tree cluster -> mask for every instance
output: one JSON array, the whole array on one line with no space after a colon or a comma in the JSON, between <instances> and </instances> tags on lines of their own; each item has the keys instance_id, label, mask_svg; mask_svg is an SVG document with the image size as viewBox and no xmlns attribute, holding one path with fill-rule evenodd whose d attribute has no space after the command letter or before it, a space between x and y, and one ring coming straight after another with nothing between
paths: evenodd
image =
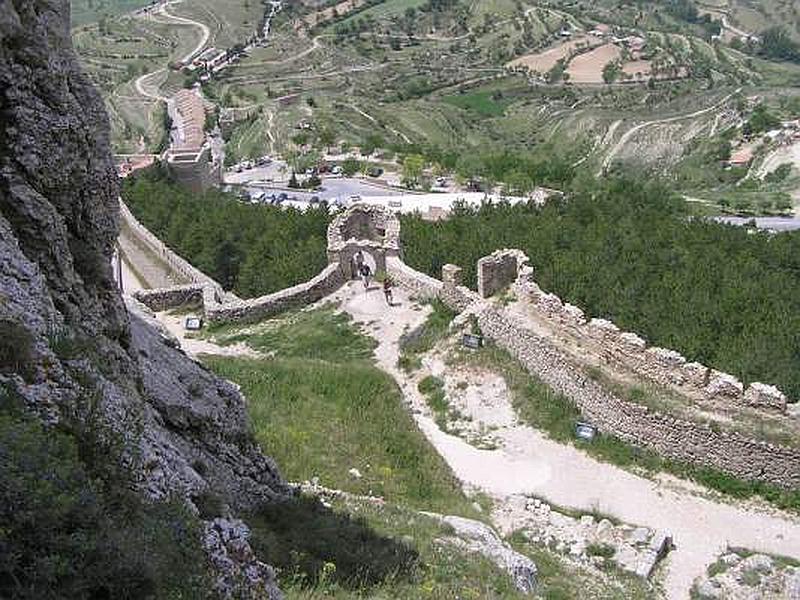
<instances>
[{"instance_id":1,"label":"tree cluster","mask_svg":"<svg viewBox=\"0 0 800 600\"><path fill-rule=\"evenodd\" d=\"M503 205L456 209L449 220L432 223L415 216L403 216L402 237L406 261L413 267L439 277L443 263L454 263L463 267L468 284L475 286L476 259L500 248L520 248L530 256L537 281L543 288L584 309L591 316L606 318L645 337L651 344L676 349L687 357L751 381L757 380L778 385L792 398L800 395L800 233L768 234L688 216L681 201L660 185L622 179L578 191L563 200L555 200L540 208L528 205Z\"/></svg>"},{"instance_id":2,"label":"tree cluster","mask_svg":"<svg viewBox=\"0 0 800 600\"><path fill-rule=\"evenodd\" d=\"M127 179L123 187L123 198L130 209L144 225L179 254L229 289L244 297L254 297L295 285L316 275L326 264L326 230L330 217L326 208L320 207L304 211L276 206L244 204L234 194L213 190L198 195L170 181L159 165Z\"/></svg>"}]
</instances>

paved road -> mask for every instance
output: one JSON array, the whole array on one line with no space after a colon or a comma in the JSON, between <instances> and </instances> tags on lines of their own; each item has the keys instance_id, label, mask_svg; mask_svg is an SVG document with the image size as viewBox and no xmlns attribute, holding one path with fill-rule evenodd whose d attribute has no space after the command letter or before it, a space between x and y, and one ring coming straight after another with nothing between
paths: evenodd
<instances>
[{"instance_id":1,"label":"paved road","mask_svg":"<svg viewBox=\"0 0 800 600\"><path fill-rule=\"evenodd\" d=\"M800 229L800 218L796 217L755 217L756 226L761 229L778 232L794 231ZM713 218L719 222L736 225L744 225L752 221L753 218L738 217L732 216L721 216Z\"/></svg>"}]
</instances>

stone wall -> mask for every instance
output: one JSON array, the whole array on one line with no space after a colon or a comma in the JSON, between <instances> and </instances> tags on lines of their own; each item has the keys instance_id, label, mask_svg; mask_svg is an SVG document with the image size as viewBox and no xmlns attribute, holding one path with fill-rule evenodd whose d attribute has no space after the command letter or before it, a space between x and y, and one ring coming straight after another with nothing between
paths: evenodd
<instances>
[{"instance_id":1,"label":"stone wall","mask_svg":"<svg viewBox=\"0 0 800 600\"><path fill-rule=\"evenodd\" d=\"M483 334L514 356L529 371L558 393L562 394L576 404L584 416L601 431L612 434L634 445L653 450L665 457L689 463L715 468L742 479L763 481L788 489L800 487L800 450L775 445L750 439L735 432L719 431L709 426L681 419L653 411L644 406L617 398L570 363L569 359L548 340L532 333L524 323L487 304L477 313L478 323Z\"/></svg>"},{"instance_id":2,"label":"stone wall","mask_svg":"<svg viewBox=\"0 0 800 600\"><path fill-rule=\"evenodd\" d=\"M408 266L398 257L391 257L386 259L386 269L387 273L395 284L400 285L410 291L413 296L419 299L427 300L437 298L441 292L442 286L442 282L425 274L415 270Z\"/></svg>"},{"instance_id":3,"label":"stone wall","mask_svg":"<svg viewBox=\"0 0 800 600\"><path fill-rule=\"evenodd\" d=\"M192 303L202 303L204 299L204 290L205 286L201 284L187 284L165 288L160 288L145 290L138 290L133 294L134 298L146 306L151 310L157 312L167 310Z\"/></svg>"},{"instance_id":4,"label":"stone wall","mask_svg":"<svg viewBox=\"0 0 800 600\"><path fill-rule=\"evenodd\" d=\"M486 298L511 285L517 280L521 269L527 266L528 258L522 251L514 249L505 249L496 251L490 255L480 258L477 263L477 274L478 292L481 297Z\"/></svg>"},{"instance_id":5,"label":"stone wall","mask_svg":"<svg viewBox=\"0 0 800 600\"><path fill-rule=\"evenodd\" d=\"M545 292L532 280L532 269L529 273L521 274L513 285L517 296L555 329L571 337L582 345L593 345L602 349L604 360L616 364L658 384L675 388L688 395L725 403L738 403L757 408L780 412L786 412L787 399L785 395L775 387L756 382L747 388L734 376L688 360L677 351L659 347L649 347L644 339L635 333L623 331L613 323L604 319L587 317L581 309L563 301L556 295Z\"/></svg>"},{"instance_id":6,"label":"stone wall","mask_svg":"<svg viewBox=\"0 0 800 600\"><path fill-rule=\"evenodd\" d=\"M287 309L306 305L314 302L337 290L346 281L337 262L329 265L318 275L306 282L257 298L246 300L239 300L223 304L205 305L205 314L208 321L213 323L222 322L241 322L254 321L271 316Z\"/></svg>"},{"instance_id":7,"label":"stone wall","mask_svg":"<svg viewBox=\"0 0 800 600\"><path fill-rule=\"evenodd\" d=\"M121 220L130 230L140 244L149 249L165 263L185 279L196 284L209 285L221 291L223 287L210 277L192 265L172 250L137 220L120 198L119 204ZM232 300L236 296L228 295Z\"/></svg>"},{"instance_id":8,"label":"stone wall","mask_svg":"<svg viewBox=\"0 0 800 600\"><path fill-rule=\"evenodd\" d=\"M800 450L751 439L739 433L726 431L654 411L642 405L624 400L608 391L578 368L548 339L535 334L522 317L483 299L476 293L461 285L461 269L453 265L445 265L438 298L454 310L474 315L483 334L518 360L525 369L571 401L581 410L582 415L601 431L615 436L635 446L652 450L665 457L695 465L710 467L745 480L763 481L787 489L800 488ZM774 396L775 388L753 384L747 391L754 387L758 398ZM532 270L526 266L515 284L524 285L531 280ZM578 312L567 309L565 313L572 323L587 323ZM606 321L592 324L600 330L615 330ZM711 374L708 382L719 382L724 374ZM628 341L635 347L642 346L633 338Z\"/></svg>"}]
</instances>

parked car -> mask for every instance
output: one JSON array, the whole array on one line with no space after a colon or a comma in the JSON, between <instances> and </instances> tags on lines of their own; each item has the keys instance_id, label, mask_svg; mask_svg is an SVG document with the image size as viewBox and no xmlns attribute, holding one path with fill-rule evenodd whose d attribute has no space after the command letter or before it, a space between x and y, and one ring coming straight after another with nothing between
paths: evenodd
<instances>
[{"instance_id":1,"label":"parked car","mask_svg":"<svg viewBox=\"0 0 800 600\"><path fill-rule=\"evenodd\" d=\"M437 186L442 187L444 187L445 186L447 182L445 178L440 176L441 177L437 177L435 181L436 181Z\"/></svg>"},{"instance_id":2,"label":"parked car","mask_svg":"<svg viewBox=\"0 0 800 600\"><path fill-rule=\"evenodd\" d=\"M278 201L282 202L283 201L287 200L289 197L287 193L283 192L278 195Z\"/></svg>"},{"instance_id":3,"label":"parked car","mask_svg":"<svg viewBox=\"0 0 800 600\"><path fill-rule=\"evenodd\" d=\"M320 197L317 195L313 195L309 200L310 203L315 204L320 203Z\"/></svg>"},{"instance_id":4,"label":"parked car","mask_svg":"<svg viewBox=\"0 0 800 600\"><path fill-rule=\"evenodd\" d=\"M341 166L337 165L333 167L332 166L331 173L335 175L339 175L343 173L343 169Z\"/></svg>"},{"instance_id":5,"label":"parked car","mask_svg":"<svg viewBox=\"0 0 800 600\"><path fill-rule=\"evenodd\" d=\"M378 167L370 167L367 171L367 175L371 177L380 177L383 173L384 172L382 168Z\"/></svg>"}]
</instances>

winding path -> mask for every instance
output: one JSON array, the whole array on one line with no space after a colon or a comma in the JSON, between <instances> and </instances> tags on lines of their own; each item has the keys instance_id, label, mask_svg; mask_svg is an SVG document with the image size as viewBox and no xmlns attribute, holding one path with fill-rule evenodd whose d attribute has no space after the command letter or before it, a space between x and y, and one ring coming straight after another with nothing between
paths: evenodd
<instances>
[{"instance_id":1,"label":"winding path","mask_svg":"<svg viewBox=\"0 0 800 600\"><path fill-rule=\"evenodd\" d=\"M397 367L400 335L424 322L430 309L419 310L402 289L395 287L395 298L400 304L388 309L379 290L367 293L351 283L334 295L341 305L378 343L375 354L379 366L392 375L399 385L419 427L463 483L480 488L501 502L512 494L532 494L559 505L579 509L597 508L626 522L672 532L675 546L666 563L666 595L672 599L686 599L695 576L703 575L707 566L729 545L783 555L800 556L800 520L789 515L717 502L704 497L690 484L666 477L653 480L638 476L610 464L599 462L575 448L554 442L535 429L514 422L495 431L502 442L497 450L478 450L460 438L443 432L438 428L417 388L417 381L426 374L425 369L411 377ZM498 410L510 408L510 399L504 397Z\"/></svg>"}]
</instances>

